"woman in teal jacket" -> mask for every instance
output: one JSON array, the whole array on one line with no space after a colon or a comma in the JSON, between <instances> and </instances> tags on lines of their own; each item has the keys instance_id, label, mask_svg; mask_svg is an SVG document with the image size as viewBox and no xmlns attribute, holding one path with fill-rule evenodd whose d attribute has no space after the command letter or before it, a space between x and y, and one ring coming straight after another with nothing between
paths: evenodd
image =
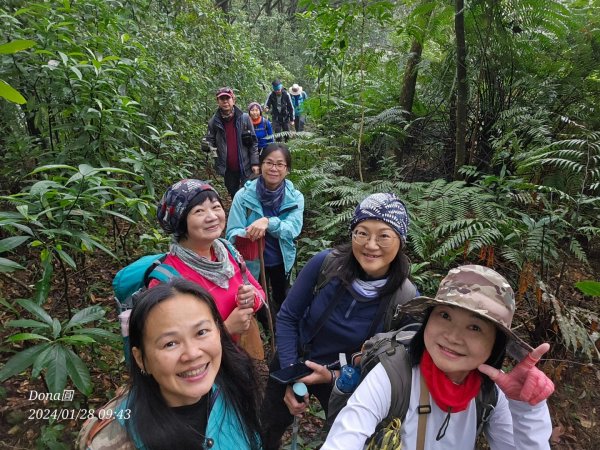
<instances>
[{"instance_id":1,"label":"woman in teal jacket","mask_svg":"<svg viewBox=\"0 0 600 450\"><path fill-rule=\"evenodd\" d=\"M194 282L179 278L149 289L139 298L132 311L129 322L130 351L133 357L130 362L130 387L127 393L112 400L85 423L81 431L77 448L90 450L125 449L184 449L193 448L230 450L258 450L262 449L258 414L259 389L257 381L258 377L250 357L236 346L227 332L210 294Z\"/></svg>"},{"instance_id":2,"label":"woman in teal jacket","mask_svg":"<svg viewBox=\"0 0 600 450\"><path fill-rule=\"evenodd\" d=\"M296 258L296 247L295 240L300 234L303 224L304 198L302 193L295 188L292 182L286 179L291 169L292 163L288 147L282 143L271 143L263 150L259 159L261 174L257 179L246 182L244 186L235 196L229 214L226 232L226 238L233 243L244 253L243 249L246 245L260 242L264 237L264 262L266 279L271 288L271 297L275 314L285 298L290 272ZM257 279L260 274L259 259L248 260L248 266Z\"/></svg>"}]
</instances>

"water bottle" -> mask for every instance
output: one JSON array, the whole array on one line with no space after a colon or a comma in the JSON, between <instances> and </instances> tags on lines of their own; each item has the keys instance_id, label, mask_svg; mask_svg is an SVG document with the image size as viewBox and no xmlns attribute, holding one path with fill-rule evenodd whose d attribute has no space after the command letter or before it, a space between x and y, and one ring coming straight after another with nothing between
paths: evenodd
<instances>
[{"instance_id":1,"label":"water bottle","mask_svg":"<svg viewBox=\"0 0 600 450\"><path fill-rule=\"evenodd\" d=\"M336 386L340 391L345 393L349 393L353 392L359 383L361 378L360 367L355 367L351 365L344 365L341 369L339 378L336 381Z\"/></svg>"}]
</instances>

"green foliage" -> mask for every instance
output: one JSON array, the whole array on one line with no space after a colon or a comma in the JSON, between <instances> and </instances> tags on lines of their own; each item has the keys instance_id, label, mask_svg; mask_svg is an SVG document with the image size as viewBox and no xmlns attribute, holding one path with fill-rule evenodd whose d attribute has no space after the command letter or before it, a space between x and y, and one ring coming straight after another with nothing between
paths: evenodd
<instances>
[{"instance_id":1,"label":"green foliage","mask_svg":"<svg viewBox=\"0 0 600 450\"><path fill-rule=\"evenodd\" d=\"M74 350L78 348L85 347L98 343L109 343L120 340L119 336L100 328L83 327L89 323L103 319L105 312L100 306L91 306L79 311L69 320L62 321L49 315L45 310L32 300L26 299L21 299L16 301L33 319L17 319L8 321L5 326L24 330L10 336L6 341L19 344L28 341L35 341L40 342L32 346L19 351L7 361L0 371L0 381L4 381L32 366L31 378L37 378L44 371L48 391L52 393L62 392L66 385L68 376L79 391L85 395L89 395L92 390L92 384L88 368Z\"/></svg>"},{"instance_id":2,"label":"green foliage","mask_svg":"<svg viewBox=\"0 0 600 450\"><path fill-rule=\"evenodd\" d=\"M595 297L600 297L600 282L589 280L586 280L575 283L575 287L578 289L585 295Z\"/></svg>"}]
</instances>

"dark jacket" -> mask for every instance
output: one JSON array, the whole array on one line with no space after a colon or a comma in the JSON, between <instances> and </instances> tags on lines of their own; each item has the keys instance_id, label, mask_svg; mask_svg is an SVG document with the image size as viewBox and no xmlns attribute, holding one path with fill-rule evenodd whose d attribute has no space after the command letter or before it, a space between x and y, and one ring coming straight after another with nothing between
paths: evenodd
<instances>
[{"instance_id":1,"label":"dark jacket","mask_svg":"<svg viewBox=\"0 0 600 450\"><path fill-rule=\"evenodd\" d=\"M359 351L363 343L369 338L369 329L377 314L381 298L368 299L362 298L358 293L340 286L341 280L335 276L315 294L314 291L324 259L331 250L325 250L312 257L302 269L283 303L277 316L276 329L280 367L285 367L298 361L300 351L314 335L309 352L304 358L323 364L335 363L341 353L345 353L349 356L353 353ZM334 298L339 298L337 305L316 335L314 333L320 318L327 310ZM383 320L374 329L374 333L383 332Z\"/></svg>"},{"instance_id":2,"label":"dark jacket","mask_svg":"<svg viewBox=\"0 0 600 450\"><path fill-rule=\"evenodd\" d=\"M251 167L255 165L259 165L259 156L257 144L257 138L250 118L248 114L243 112L236 106L234 106L234 116L235 126L237 133L238 153L238 157L240 164L240 171L244 178L248 178L252 173ZM220 175L224 176L226 171L227 151L227 147L225 131L223 121L218 110L209 121L207 134L206 138L210 145L217 148L217 155L215 159L215 166L216 170ZM251 146L244 146L242 140L242 132L248 130L250 134Z\"/></svg>"},{"instance_id":3,"label":"dark jacket","mask_svg":"<svg viewBox=\"0 0 600 450\"><path fill-rule=\"evenodd\" d=\"M282 109L281 114L277 109L277 95L275 92L271 92L266 102L266 106L272 116L273 120L280 123L289 122L294 120L294 108L292 102L291 97L287 90L283 87L281 95Z\"/></svg>"}]
</instances>

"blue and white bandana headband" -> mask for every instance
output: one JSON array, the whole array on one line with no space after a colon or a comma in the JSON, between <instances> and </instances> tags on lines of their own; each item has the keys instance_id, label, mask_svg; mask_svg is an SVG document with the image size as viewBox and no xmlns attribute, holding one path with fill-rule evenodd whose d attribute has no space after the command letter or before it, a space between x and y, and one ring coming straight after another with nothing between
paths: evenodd
<instances>
[{"instance_id":1,"label":"blue and white bandana headband","mask_svg":"<svg viewBox=\"0 0 600 450\"><path fill-rule=\"evenodd\" d=\"M401 238L403 245L407 244L406 243L409 221L408 213L404 204L392 193L377 193L369 196L362 201L357 207L354 213L350 226L351 231L361 222L367 220L378 220L383 222L390 226Z\"/></svg>"}]
</instances>

